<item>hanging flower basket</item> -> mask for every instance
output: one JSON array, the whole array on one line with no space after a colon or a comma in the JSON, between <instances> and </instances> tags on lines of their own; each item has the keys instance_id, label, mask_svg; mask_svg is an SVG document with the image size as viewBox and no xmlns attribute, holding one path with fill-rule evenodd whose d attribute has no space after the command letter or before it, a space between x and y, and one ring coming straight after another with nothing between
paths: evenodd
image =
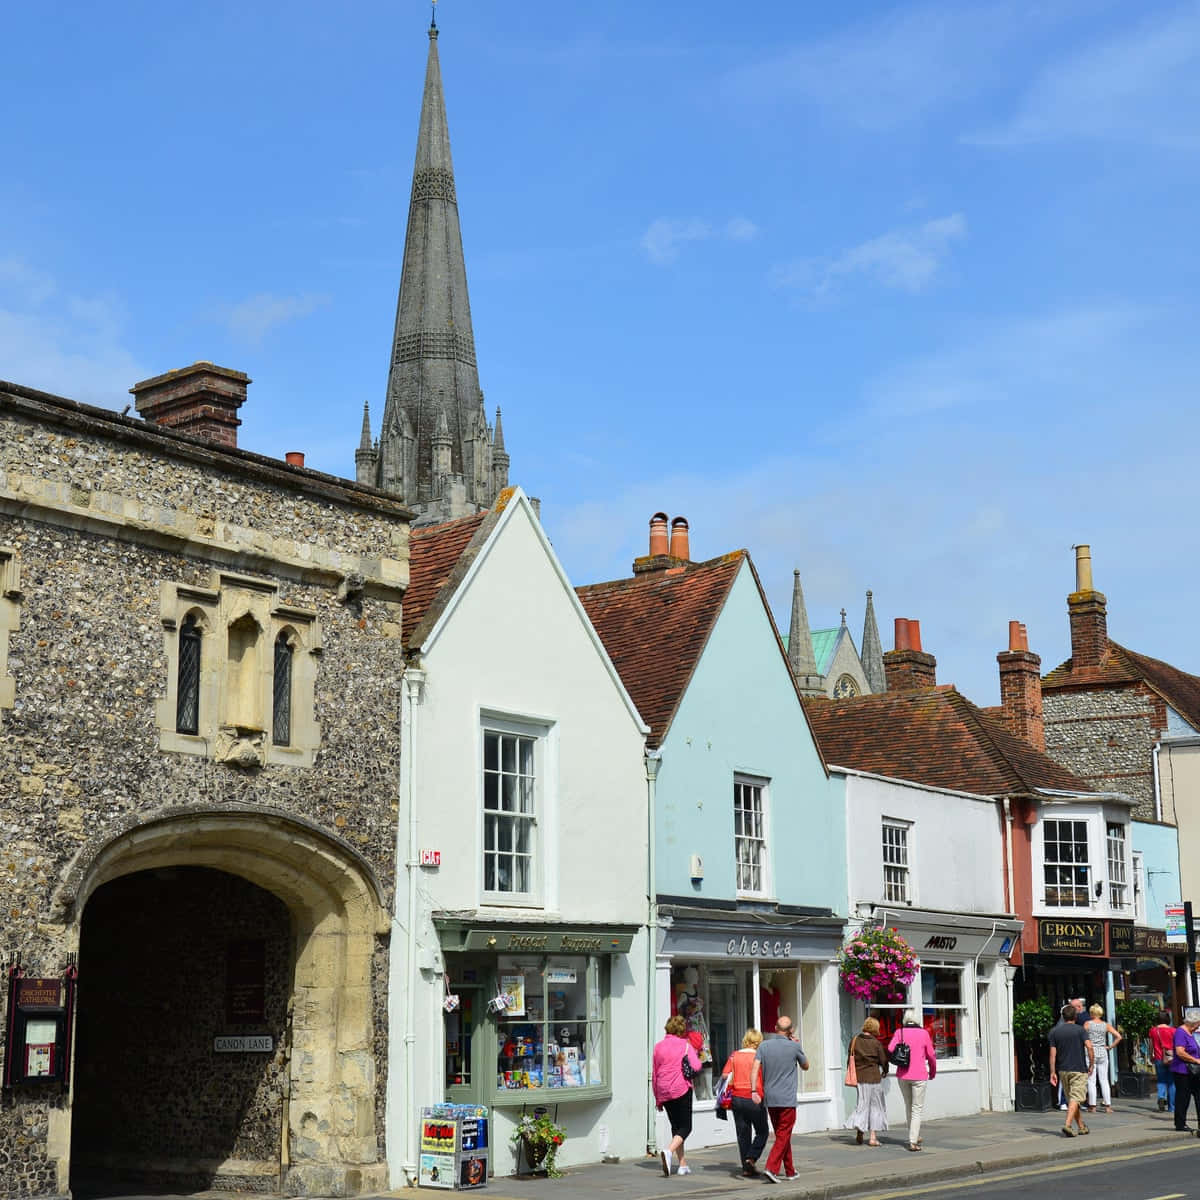
<instances>
[{"instance_id":1,"label":"hanging flower basket","mask_svg":"<svg viewBox=\"0 0 1200 1200\"><path fill-rule=\"evenodd\" d=\"M509 1141L515 1146L519 1146L531 1171L544 1170L550 1178L562 1177L556 1165L556 1154L566 1137L565 1129L550 1118L544 1109L538 1108L531 1114L523 1114Z\"/></svg>"},{"instance_id":2,"label":"hanging flower basket","mask_svg":"<svg viewBox=\"0 0 1200 1200\"><path fill-rule=\"evenodd\" d=\"M839 973L843 989L848 993L869 1003L902 1003L906 997L906 989L918 970L919 960L915 951L894 928L883 926L862 929L843 945L838 954Z\"/></svg>"}]
</instances>

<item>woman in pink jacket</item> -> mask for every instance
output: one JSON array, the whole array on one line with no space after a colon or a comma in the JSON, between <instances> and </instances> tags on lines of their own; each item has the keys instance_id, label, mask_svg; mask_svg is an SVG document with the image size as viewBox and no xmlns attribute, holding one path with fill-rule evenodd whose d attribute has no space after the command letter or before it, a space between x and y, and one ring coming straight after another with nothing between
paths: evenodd
<instances>
[{"instance_id":1,"label":"woman in pink jacket","mask_svg":"<svg viewBox=\"0 0 1200 1200\"><path fill-rule=\"evenodd\" d=\"M663 1174L669 1176L676 1161L678 1175L691 1174L684 1155L684 1143L692 1128L692 1081L683 1074L683 1063L685 1056L694 1075L701 1070L701 1059L687 1036L686 1022L681 1016L673 1015L666 1021L664 1037L654 1047L652 1063L652 1085L657 1108L666 1112L672 1136L668 1146L660 1151Z\"/></svg>"},{"instance_id":2,"label":"woman in pink jacket","mask_svg":"<svg viewBox=\"0 0 1200 1200\"><path fill-rule=\"evenodd\" d=\"M897 1067L897 1078L905 1102L908 1120L908 1149L913 1152L922 1150L920 1131L927 1082L935 1077L937 1068L935 1052L928 1032L919 1024L916 1012L910 1009L903 1014L902 1025L893 1035L887 1047L889 1056L893 1056L901 1042L909 1047L910 1059L907 1067Z\"/></svg>"}]
</instances>

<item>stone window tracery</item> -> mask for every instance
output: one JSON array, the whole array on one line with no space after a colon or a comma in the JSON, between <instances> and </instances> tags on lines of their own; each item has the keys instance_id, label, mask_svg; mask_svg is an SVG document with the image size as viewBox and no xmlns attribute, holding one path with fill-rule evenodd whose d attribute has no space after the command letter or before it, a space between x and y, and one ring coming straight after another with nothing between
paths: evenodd
<instances>
[{"instance_id":1,"label":"stone window tracery","mask_svg":"<svg viewBox=\"0 0 1200 1200\"><path fill-rule=\"evenodd\" d=\"M277 585L271 581L217 571L209 588L173 583L161 585L160 605L167 662L167 693L159 705L160 749L200 755L247 768L273 763L311 766L321 739L314 712L316 669L321 648L320 629L314 612L280 603Z\"/></svg>"}]
</instances>

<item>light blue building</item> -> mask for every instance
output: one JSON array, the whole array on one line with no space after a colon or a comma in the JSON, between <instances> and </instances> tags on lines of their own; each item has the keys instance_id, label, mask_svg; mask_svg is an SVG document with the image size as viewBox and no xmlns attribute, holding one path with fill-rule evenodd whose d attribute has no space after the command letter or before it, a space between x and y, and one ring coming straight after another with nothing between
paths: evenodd
<instances>
[{"instance_id":1,"label":"light blue building","mask_svg":"<svg viewBox=\"0 0 1200 1200\"><path fill-rule=\"evenodd\" d=\"M635 561L633 577L579 589L580 598L644 720L651 726L647 771L653 818L652 874L656 903L652 907L655 989L649 1016L657 1039L668 1016L678 1012L703 1036L705 1069L696 1084L696 1144L731 1141L732 1124L714 1119L712 1089L726 1058L750 1025L770 1032L780 1013L792 1016L811 1064L800 1085L797 1131L827 1128L835 1120L834 1096L841 1097L837 982L833 959L842 938L847 894L844 804L841 783L830 778L821 758L750 555L743 550L704 562L689 561L685 523L677 517L668 554L664 514L651 521L651 554Z\"/></svg>"}]
</instances>

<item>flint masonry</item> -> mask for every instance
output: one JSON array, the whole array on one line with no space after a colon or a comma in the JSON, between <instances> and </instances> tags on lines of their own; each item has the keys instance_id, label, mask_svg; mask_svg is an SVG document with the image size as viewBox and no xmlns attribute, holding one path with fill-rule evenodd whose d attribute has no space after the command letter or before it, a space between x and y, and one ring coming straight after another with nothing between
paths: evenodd
<instances>
[{"instance_id":1,"label":"flint masonry","mask_svg":"<svg viewBox=\"0 0 1200 1200\"><path fill-rule=\"evenodd\" d=\"M386 1050L387 925L394 884L395 792L399 756L400 604L407 581L409 511L394 496L236 448L237 414L249 382L243 374L200 363L133 388L142 421L0 382L0 939L10 1074L0 1107L0 1195L49 1197L96 1178L341 1196L385 1186L382 1104ZM28 1012L6 1004L9 994L75 1001L74 1046L55 1041L53 1006Z\"/></svg>"}]
</instances>

